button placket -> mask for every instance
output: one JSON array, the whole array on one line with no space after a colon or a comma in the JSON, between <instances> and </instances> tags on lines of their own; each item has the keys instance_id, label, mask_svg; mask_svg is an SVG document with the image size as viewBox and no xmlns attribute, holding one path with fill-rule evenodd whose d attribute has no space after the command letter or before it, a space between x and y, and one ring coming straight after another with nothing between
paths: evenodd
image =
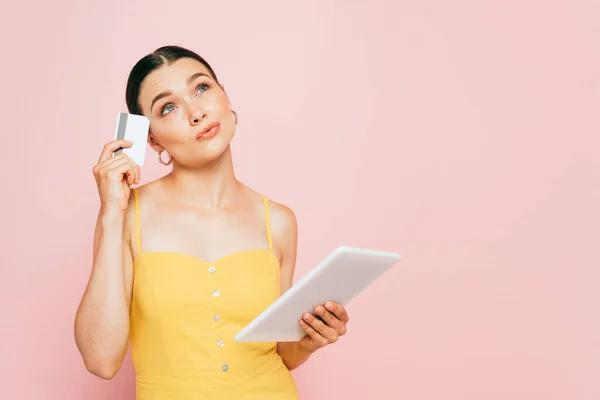
<instances>
[{"instance_id":1,"label":"button placket","mask_svg":"<svg viewBox=\"0 0 600 400\"><path fill-rule=\"evenodd\" d=\"M214 275L217 271L216 265L210 265L207 270L209 274ZM221 293L220 289L215 288L211 294L215 299L219 297ZM221 315L218 313L213 313L213 321L218 323L221 319ZM221 371L226 373L229 369L229 366L226 362L221 365ZM222 339L217 339L216 344L217 348L223 347L225 343ZM217 354L218 358L220 358L220 354L217 349ZM218 332L218 326L217 329L217 334Z\"/></svg>"},{"instance_id":2,"label":"button placket","mask_svg":"<svg viewBox=\"0 0 600 400\"><path fill-rule=\"evenodd\" d=\"M214 265L210 265L208 268L208 272L211 274L215 274L216 270L216 266ZM213 315L213 321L217 322L221 320L220 314L216 313L214 314ZM212 295L213 297L217 297L220 295L220 291L218 289L214 289L216 290L213 290Z\"/></svg>"}]
</instances>

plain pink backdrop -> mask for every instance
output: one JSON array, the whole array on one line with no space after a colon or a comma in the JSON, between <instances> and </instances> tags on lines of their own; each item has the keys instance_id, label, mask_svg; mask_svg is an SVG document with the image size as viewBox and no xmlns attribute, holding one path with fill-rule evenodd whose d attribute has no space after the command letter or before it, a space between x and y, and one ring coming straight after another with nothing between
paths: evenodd
<instances>
[{"instance_id":1,"label":"plain pink backdrop","mask_svg":"<svg viewBox=\"0 0 600 400\"><path fill-rule=\"evenodd\" d=\"M300 225L297 279L340 243L401 252L403 262L348 307L352 319L348 335L294 372L303 399L312 399L583 400L600 398L599 248L600 228L600 122L600 3L590 0L562 2L529 1L219 1L180 1L97 1L10 2L3 7L0 26L2 124L0 294L0 399L11 399L134 399L133 371L129 357L114 381L103 381L86 373L73 339L73 317L90 272L92 236L99 201L91 170L104 143L112 139L116 113L124 110L124 89L128 71L141 56L167 43L191 47L209 60L227 89L241 120L233 148L238 177L264 194L295 209ZM165 171L149 151L143 181L159 177Z\"/></svg>"}]
</instances>

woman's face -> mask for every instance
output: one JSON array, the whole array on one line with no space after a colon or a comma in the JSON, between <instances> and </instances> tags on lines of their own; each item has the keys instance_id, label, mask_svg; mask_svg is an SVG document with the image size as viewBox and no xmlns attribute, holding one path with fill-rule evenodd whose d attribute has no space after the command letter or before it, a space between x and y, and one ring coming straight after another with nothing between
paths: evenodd
<instances>
[{"instance_id":1,"label":"woman's face","mask_svg":"<svg viewBox=\"0 0 600 400\"><path fill-rule=\"evenodd\" d=\"M148 141L151 147L156 151L166 150L178 163L190 167L201 165L218 157L226 150L235 133L235 120L227 97L222 87L217 84L203 64L193 59L184 58L153 71L145 78L140 89L139 102L143 114L150 119L150 131Z\"/></svg>"}]
</instances>

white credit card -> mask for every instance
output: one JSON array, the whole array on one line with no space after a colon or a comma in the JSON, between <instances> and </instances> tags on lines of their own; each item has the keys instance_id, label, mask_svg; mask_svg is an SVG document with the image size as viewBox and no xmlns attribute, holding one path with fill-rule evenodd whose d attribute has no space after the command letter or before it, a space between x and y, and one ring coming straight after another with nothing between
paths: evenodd
<instances>
[{"instance_id":1,"label":"white credit card","mask_svg":"<svg viewBox=\"0 0 600 400\"><path fill-rule=\"evenodd\" d=\"M149 126L150 122L148 118L144 116L120 112L117 116L117 121L115 131L115 140L124 139L132 142L134 144L131 147L119 149L112 154L115 155L123 152L133 160L137 165L142 166L144 163L146 151L148 134L149 134Z\"/></svg>"}]
</instances>

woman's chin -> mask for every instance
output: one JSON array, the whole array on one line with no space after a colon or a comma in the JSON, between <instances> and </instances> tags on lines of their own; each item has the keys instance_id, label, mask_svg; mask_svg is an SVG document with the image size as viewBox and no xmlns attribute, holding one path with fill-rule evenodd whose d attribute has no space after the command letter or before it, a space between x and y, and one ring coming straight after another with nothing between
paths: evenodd
<instances>
[{"instance_id":1,"label":"woman's chin","mask_svg":"<svg viewBox=\"0 0 600 400\"><path fill-rule=\"evenodd\" d=\"M198 166L202 166L206 164L212 163L221 158L225 156L229 151L229 142L222 142L221 143L215 142L196 152L195 157L191 160L191 164Z\"/></svg>"}]
</instances>

